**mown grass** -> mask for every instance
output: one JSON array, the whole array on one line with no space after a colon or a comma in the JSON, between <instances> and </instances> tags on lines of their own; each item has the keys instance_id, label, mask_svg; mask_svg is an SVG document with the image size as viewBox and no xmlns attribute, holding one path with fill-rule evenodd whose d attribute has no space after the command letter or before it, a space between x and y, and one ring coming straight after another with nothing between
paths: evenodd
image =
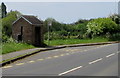
<instances>
[{"instance_id":1,"label":"mown grass","mask_svg":"<svg viewBox=\"0 0 120 78\"><path fill-rule=\"evenodd\" d=\"M3 43L2 46L2 54L6 54L12 52L20 50L30 49L31 48L36 48L34 46L24 43L20 43L10 42L8 43Z\"/></svg>"},{"instance_id":2,"label":"mown grass","mask_svg":"<svg viewBox=\"0 0 120 78\"><path fill-rule=\"evenodd\" d=\"M93 39L65 39L51 40L49 41L49 45L52 46L58 45L62 45L75 44L87 43L91 43L104 42L108 42L108 39L104 38L95 38ZM48 41L47 40L43 41L47 44L48 44Z\"/></svg>"}]
</instances>

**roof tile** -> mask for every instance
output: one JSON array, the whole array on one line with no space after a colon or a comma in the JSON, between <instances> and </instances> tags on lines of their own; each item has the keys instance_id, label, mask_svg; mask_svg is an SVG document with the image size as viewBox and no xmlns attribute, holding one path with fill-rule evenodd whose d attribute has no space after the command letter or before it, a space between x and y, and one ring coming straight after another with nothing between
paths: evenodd
<instances>
[{"instance_id":1,"label":"roof tile","mask_svg":"<svg viewBox=\"0 0 120 78\"><path fill-rule=\"evenodd\" d=\"M37 17L29 15L22 15L22 17L23 17L33 24L41 24L44 23L37 18Z\"/></svg>"}]
</instances>

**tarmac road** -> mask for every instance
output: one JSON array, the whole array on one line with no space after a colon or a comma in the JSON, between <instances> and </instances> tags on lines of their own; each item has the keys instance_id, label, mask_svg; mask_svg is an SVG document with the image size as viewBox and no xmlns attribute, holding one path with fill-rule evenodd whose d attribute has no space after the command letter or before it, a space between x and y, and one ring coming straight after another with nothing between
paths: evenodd
<instances>
[{"instance_id":1,"label":"tarmac road","mask_svg":"<svg viewBox=\"0 0 120 78\"><path fill-rule=\"evenodd\" d=\"M114 44L100 45L92 46L74 47L68 47L66 48L53 50L42 52L18 61L3 67L2 68L2 75L5 76L118 76L118 52L119 54L118 47L118 43Z\"/></svg>"}]
</instances>

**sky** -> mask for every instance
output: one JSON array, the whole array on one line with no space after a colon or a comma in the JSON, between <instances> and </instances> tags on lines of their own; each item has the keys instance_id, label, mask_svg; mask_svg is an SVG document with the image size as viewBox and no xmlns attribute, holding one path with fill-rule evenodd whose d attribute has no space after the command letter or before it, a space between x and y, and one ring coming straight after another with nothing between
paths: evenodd
<instances>
[{"instance_id":1,"label":"sky","mask_svg":"<svg viewBox=\"0 0 120 78\"><path fill-rule=\"evenodd\" d=\"M88 19L102 17L106 17L110 15L110 14L117 13L118 11L118 2L115 2L111 0L111 2L12 2L14 1L10 2L11 1L7 2L7 1L4 2L7 7L7 11L9 12L11 10L17 10L21 12L22 14L27 15L31 15L38 16L38 18L44 21L45 19L49 18L53 18L57 21L61 22L62 23L71 23L75 22L80 19Z\"/></svg>"},{"instance_id":2,"label":"sky","mask_svg":"<svg viewBox=\"0 0 120 78\"><path fill-rule=\"evenodd\" d=\"M120 0L1 0L1 2L116 2L120 1Z\"/></svg>"}]
</instances>

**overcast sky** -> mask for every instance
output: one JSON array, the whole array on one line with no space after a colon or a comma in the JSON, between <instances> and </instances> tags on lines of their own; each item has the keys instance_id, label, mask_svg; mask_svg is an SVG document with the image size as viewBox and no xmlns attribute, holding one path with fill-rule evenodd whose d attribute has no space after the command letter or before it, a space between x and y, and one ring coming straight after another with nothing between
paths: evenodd
<instances>
[{"instance_id":1,"label":"overcast sky","mask_svg":"<svg viewBox=\"0 0 120 78\"><path fill-rule=\"evenodd\" d=\"M7 7L7 11L13 10L17 10L21 12L22 14L29 15L34 15L43 20L44 20L49 17L53 18L60 22L67 23L72 23L78 20L79 19L88 19L102 17L106 17L111 14L119 12L118 11L118 3L116 2L5 2L5 3Z\"/></svg>"}]
</instances>

